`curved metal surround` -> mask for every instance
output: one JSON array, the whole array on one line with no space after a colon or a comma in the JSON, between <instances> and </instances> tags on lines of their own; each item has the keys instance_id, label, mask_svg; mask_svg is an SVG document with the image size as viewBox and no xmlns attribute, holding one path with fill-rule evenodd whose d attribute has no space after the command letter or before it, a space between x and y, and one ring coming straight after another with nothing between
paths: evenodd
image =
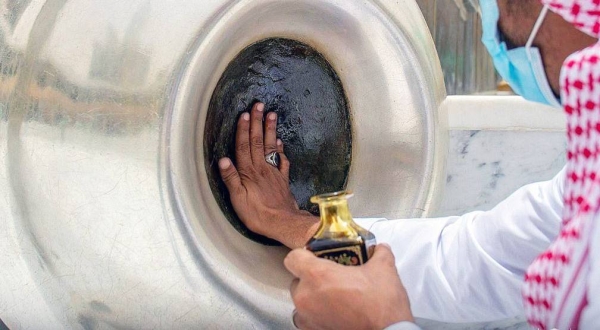
<instances>
[{"instance_id":1,"label":"curved metal surround","mask_svg":"<svg viewBox=\"0 0 600 330\"><path fill-rule=\"evenodd\" d=\"M444 173L446 126L441 102L445 96L440 66L426 26L415 1L277 0L192 0L175 3L163 0L45 0L15 1L0 0L0 160L0 194L10 200L10 216L0 219L3 228L8 228L6 243L20 254L0 257L27 276L26 280L0 271L0 314L10 328L48 326L47 322L56 322L56 327L111 328L193 328L288 327L292 306L287 292L290 278L281 263L287 249L260 245L241 236L223 216L211 192L202 160L203 133L210 96L230 60L249 44L270 37L291 38L319 50L337 72L346 92L353 123L353 153L348 187L357 195L351 206L355 216L411 217L425 215L434 207ZM28 308L40 312L25 318L19 312ZM15 295L12 290L24 290L33 294Z\"/></svg>"}]
</instances>

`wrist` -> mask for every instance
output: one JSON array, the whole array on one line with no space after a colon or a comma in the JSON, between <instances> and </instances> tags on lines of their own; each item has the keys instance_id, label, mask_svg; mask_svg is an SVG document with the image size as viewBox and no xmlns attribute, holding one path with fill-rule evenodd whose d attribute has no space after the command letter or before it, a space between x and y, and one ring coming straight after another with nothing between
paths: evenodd
<instances>
[{"instance_id":1,"label":"wrist","mask_svg":"<svg viewBox=\"0 0 600 330\"><path fill-rule=\"evenodd\" d=\"M316 232L319 226L320 222L319 218L306 211L297 210L299 211L285 212L277 211L273 216L276 221L279 225L279 230L277 230L273 238L292 249L304 247L308 241Z\"/></svg>"}]
</instances>

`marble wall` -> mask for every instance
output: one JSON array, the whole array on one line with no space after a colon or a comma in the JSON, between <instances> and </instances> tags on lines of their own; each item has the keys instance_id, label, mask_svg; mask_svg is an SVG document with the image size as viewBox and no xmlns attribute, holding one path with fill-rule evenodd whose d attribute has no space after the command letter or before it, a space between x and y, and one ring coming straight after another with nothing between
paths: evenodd
<instances>
[{"instance_id":1,"label":"marble wall","mask_svg":"<svg viewBox=\"0 0 600 330\"><path fill-rule=\"evenodd\" d=\"M518 97L503 96L499 97L485 96L484 100L476 96L448 97L449 133L449 150L446 169L446 184L441 204L435 215L439 216L458 215L475 210L489 210L520 187L526 184L550 179L561 170L566 161L565 152L566 142L564 116L561 110L533 104Z\"/></svg>"},{"instance_id":2,"label":"marble wall","mask_svg":"<svg viewBox=\"0 0 600 330\"><path fill-rule=\"evenodd\" d=\"M451 130L447 165L446 186L443 200L437 215L441 216L452 215L459 215L472 210L489 210L520 187L526 184L550 179L561 170L565 163L565 137L563 132L526 131L456 130Z\"/></svg>"}]
</instances>

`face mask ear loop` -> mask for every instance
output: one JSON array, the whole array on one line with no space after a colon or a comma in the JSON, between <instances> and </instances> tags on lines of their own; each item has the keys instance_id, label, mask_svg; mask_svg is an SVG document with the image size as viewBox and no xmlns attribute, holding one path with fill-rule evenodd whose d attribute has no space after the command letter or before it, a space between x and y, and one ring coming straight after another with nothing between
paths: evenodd
<instances>
[{"instance_id":1,"label":"face mask ear loop","mask_svg":"<svg viewBox=\"0 0 600 330\"><path fill-rule=\"evenodd\" d=\"M544 5L544 6L535 24L528 40L525 46L528 50L531 46L546 16L549 9L549 5Z\"/></svg>"}]
</instances>

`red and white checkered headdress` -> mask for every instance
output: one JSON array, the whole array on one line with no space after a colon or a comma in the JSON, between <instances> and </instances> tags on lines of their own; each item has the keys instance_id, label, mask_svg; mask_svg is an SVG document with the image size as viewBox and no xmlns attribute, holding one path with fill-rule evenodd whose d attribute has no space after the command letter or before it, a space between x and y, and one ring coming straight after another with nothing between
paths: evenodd
<instances>
[{"instance_id":1,"label":"red and white checkered headdress","mask_svg":"<svg viewBox=\"0 0 600 330\"><path fill-rule=\"evenodd\" d=\"M567 115L567 179L565 184L563 224L559 235L549 248L537 258L527 271L523 291L524 302L528 320L533 327L541 329L576 329L585 318L586 308L588 304L587 285L590 272L590 262L589 255L593 229L600 219L600 43L591 46L569 56L563 65L560 78L561 100ZM543 4L585 33L596 38L600 37L600 0L540 0Z\"/></svg>"}]
</instances>

